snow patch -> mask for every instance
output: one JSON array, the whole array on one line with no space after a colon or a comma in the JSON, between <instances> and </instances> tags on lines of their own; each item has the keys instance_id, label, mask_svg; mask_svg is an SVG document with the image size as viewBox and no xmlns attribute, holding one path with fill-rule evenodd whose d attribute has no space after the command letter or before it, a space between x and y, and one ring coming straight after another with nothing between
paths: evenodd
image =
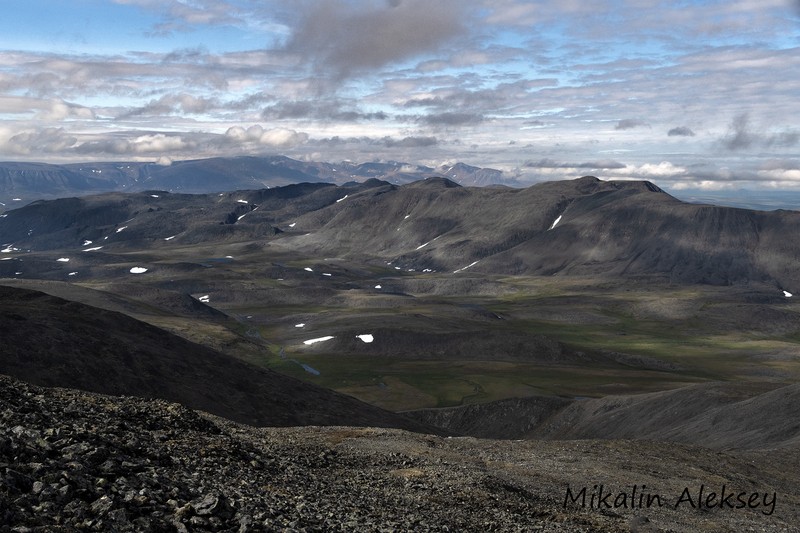
<instances>
[{"instance_id":1,"label":"snow patch","mask_svg":"<svg viewBox=\"0 0 800 533\"><path fill-rule=\"evenodd\" d=\"M323 337L322 337L311 339L304 341L305 346L306 345L310 345L330 340L334 338L333 336L325 336Z\"/></svg>"},{"instance_id":2,"label":"snow patch","mask_svg":"<svg viewBox=\"0 0 800 533\"><path fill-rule=\"evenodd\" d=\"M143 267L132 267L129 272L135 274L139 274L144 273L148 271L148 269Z\"/></svg>"},{"instance_id":3,"label":"snow patch","mask_svg":"<svg viewBox=\"0 0 800 533\"><path fill-rule=\"evenodd\" d=\"M87 248L83 250L84 252L95 251L99 250L103 248L103 246L96 246L98 247Z\"/></svg>"},{"instance_id":4,"label":"snow patch","mask_svg":"<svg viewBox=\"0 0 800 533\"><path fill-rule=\"evenodd\" d=\"M198 298L199 301L203 303L209 303L210 301L210 296L208 295L203 295Z\"/></svg>"},{"instance_id":5,"label":"snow patch","mask_svg":"<svg viewBox=\"0 0 800 533\"><path fill-rule=\"evenodd\" d=\"M122 227L117 229L116 232L117 233L119 233L127 228L129 226L124 226Z\"/></svg>"},{"instance_id":6,"label":"snow patch","mask_svg":"<svg viewBox=\"0 0 800 533\"><path fill-rule=\"evenodd\" d=\"M83 246L87 246L93 243L93 241L89 240L85 240L82 245Z\"/></svg>"},{"instance_id":7,"label":"snow patch","mask_svg":"<svg viewBox=\"0 0 800 533\"><path fill-rule=\"evenodd\" d=\"M68 262L71 260L68 258L63 257L56 260L59 262Z\"/></svg>"},{"instance_id":8,"label":"snow patch","mask_svg":"<svg viewBox=\"0 0 800 533\"><path fill-rule=\"evenodd\" d=\"M153 194L149 195L153 198L159 198L159 195Z\"/></svg>"},{"instance_id":9,"label":"snow patch","mask_svg":"<svg viewBox=\"0 0 800 533\"><path fill-rule=\"evenodd\" d=\"M250 203L248 201L241 199L237 200L238 203L242 203L246 204Z\"/></svg>"},{"instance_id":10,"label":"snow patch","mask_svg":"<svg viewBox=\"0 0 800 533\"><path fill-rule=\"evenodd\" d=\"M331 277L333 275L329 273L323 273L322 275L327 277Z\"/></svg>"},{"instance_id":11,"label":"snow patch","mask_svg":"<svg viewBox=\"0 0 800 533\"><path fill-rule=\"evenodd\" d=\"M786 298L790 298L794 295L792 293L785 290L783 290L783 293Z\"/></svg>"},{"instance_id":12,"label":"snow patch","mask_svg":"<svg viewBox=\"0 0 800 533\"><path fill-rule=\"evenodd\" d=\"M382 286L379 284L375 286L375 289L379 289L378 290L382 289Z\"/></svg>"},{"instance_id":13,"label":"snow patch","mask_svg":"<svg viewBox=\"0 0 800 533\"><path fill-rule=\"evenodd\" d=\"M336 204L337 203L341 202L347 198L348 198L349 195L345 195L345 196L337 200L336 199Z\"/></svg>"},{"instance_id":14,"label":"snow patch","mask_svg":"<svg viewBox=\"0 0 800 533\"><path fill-rule=\"evenodd\" d=\"M305 267L304 270L310 272L314 272L312 271L314 270L309 267Z\"/></svg>"},{"instance_id":15,"label":"snow patch","mask_svg":"<svg viewBox=\"0 0 800 533\"><path fill-rule=\"evenodd\" d=\"M476 265L479 261L478 262L477 260L472 263L460 269L454 271L453 274L458 273L472 267L472 266Z\"/></svg>"},{"instance_id":16,"label":"snow patch","mask_svg":"<svg viewBox=\"0 0 800 533\"><path fill-rule=\"evenodd\" d=\"M295 325L296 328L303 328L305 325L305 323L300 323Z\"/></svg>"},{"instance_id":17,"label":"snow patch","mask_svg":"<svg viewBox=\"0 0 800 533\"><path fill-rule=\"evenodd\" d=\"M168 241L173 239L177 236L176 235L172 235L174 236L171 236L163 239L166 241Z\"/></svg>"},{"instance_id":18,"label":"snow patch","mask_svg":"<svg viewBox=\"0 0 800 533\"><path fill-rule=\"evenodd\" d=\"M289 225L288 227L290 228L294 228L296 224L296 222L294 222L290 224Z\"/></svg>"},{"instance_id":19,"label":"snow patch","mask_svg":"<svg viewBox=\"0 0 800 533\"><path fill-rule=\"evenodd\" d=\"M71 272L67 275L70 276L74 276L78 274L78 273L76 270L75 272Z\"/></svg>"},{"instance_id":20,"label":"snow patch","mask_svg":"<svg viewBox=\"0 0 800 533\"><path fill-rule=\"evenodd\" d=\"M416 250L419 250L425 247L430 244L431 241L429 241L417 247Z\"/></svg>"},{"instance_id":21,"label":"snow patch","mask_svg":"<svg viewBox=\"0 0 800 533\"><path fill-rule=\"evenodd\" d=\"M372 343L374 340L374 336L371 334L364 334L360 335L355 336L365 343Z\"/></svg>"},{"instance_id":22,"label":"snow patch","mask_svg":"<svg viewBox=\"0 0 800 533\"><path fill-rule=\"evenodd\" d=\"M556 226L560 221L562 217L562 215L559 215L552 224L549 228L548 231L551 230L556 227Z\"/></svg>"}]
</instances>

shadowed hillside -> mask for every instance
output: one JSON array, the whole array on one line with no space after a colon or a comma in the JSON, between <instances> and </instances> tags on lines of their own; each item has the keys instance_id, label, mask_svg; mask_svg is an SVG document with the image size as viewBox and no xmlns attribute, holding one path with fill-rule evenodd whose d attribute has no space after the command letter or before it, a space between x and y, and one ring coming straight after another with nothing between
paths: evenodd
<instances>
[{"instance_id":1,"label":"shadowed hillside","mask_svg":"<svg viewBox=\"0 0 800 533\"><path fill-rule=\"evenodd\" d=\"M787 211L766 212L682 203L648 182L604 182L589 176L574 181L545 183L523 189L462 187L445 178L433 178L400 186L373 179L338 187L328 184L306 184L267 189L205 195L184 195L153 191L136 194L115 194L40 202L9 212L0 221L0 233L6 253L63 249L100 249L104 252L167 247L177 244L263 242L310 257L335 257L381 265L390 264L400 271L501 274L606 276L634 278L655 277L671 282L719 285L768 283L790 292L800 284L800 213ZM16 265L8 264L0 275L9 275Z\"/></svg>"},{"instance_id":2,"label":"shadowed hillside","mask_svg":"<svg viewBox=\"0 0 800 533\"><path fill-rule=\"evenodd\" d=\"M547 397L533 397L451 408L422 410L408 413L413 418L457 432L479 437L553 439L640 439L670 441L728 450L795 448L800 446L800 422L795 415L800 395L800 386L771 383L723 383L715 382L688 386L666 391L634 395L613 395L600 398L575 400Z\"/></svg>"},{"instance_id":3,"label":"shadowed hillside","mask_svg":"<svg viewBox=\"0 0 800 533\"><path fill-rule=\"evenodd\" d=\"M348 425L394 427L425 431L432 429L351 398L246 363L183 339L119 313L103 310L29 290L0 286L0 335L3 345L0 355L0 372L38 385L69 387L100 393L158 398L174 401L238 421L260 426L325 425Z\"/></svg>"}]
</instances>

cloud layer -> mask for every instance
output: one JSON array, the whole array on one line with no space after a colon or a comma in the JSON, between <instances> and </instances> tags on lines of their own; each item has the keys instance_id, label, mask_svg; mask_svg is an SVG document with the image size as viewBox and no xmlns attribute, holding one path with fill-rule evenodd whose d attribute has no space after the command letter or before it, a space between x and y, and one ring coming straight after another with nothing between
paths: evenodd
<instances>
[{"instance_id":1,"label":"cloud layer","mask_svg":"<svg viewBox=\"0 0 800 533\"><path fill-rule=\"evenodd\" d=\"M649 179L674 187L800 186L797 163L800 158L800 11L792 0L699 1L675 6L637 0L606 2L532 2L520 0L111 0L64 10L53 0L53 13L26 13L23 2L6 5L0 35L0 158L51 161L118 159L170 160L218 155L281 153L294 157L334 160L402 160L433 165L454 160L502 169L524 180L557 179L592 173L604 178Z\"/></svg>"}]
</instances>

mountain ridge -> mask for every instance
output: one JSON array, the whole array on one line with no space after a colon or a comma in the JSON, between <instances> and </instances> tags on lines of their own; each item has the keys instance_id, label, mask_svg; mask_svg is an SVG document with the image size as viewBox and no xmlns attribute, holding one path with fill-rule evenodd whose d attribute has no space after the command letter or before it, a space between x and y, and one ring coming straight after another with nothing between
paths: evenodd
<instances>
[{"instance_id":1,"label":"mountain ridge","mask_svg":"<svg viewBox=\"0 0 800 533\"><path fill-rule=\"evenodd\" d=\"M473 270L484 274L567 275L630 277L655 276L677 283L695 283L717 285L770 283L790 293L800 288L800 267L795 259L800 253L800 213L788 211L769 212L683 203L650 182L604 181L589 176L570 181L546 182L523 189L462 187L447 178L435 177L399 186L375 179L338 186L322 183L289 185L277 188L197 195L164 192L120 193L42 201L2 214L0 232L5 254L24 249L39 252L90 243L104 248L98 257L109 252L180 244L254 241L316 257L337 257L376 264L392 264L397 270L420 272ZM17 264L0 265L0 275L13 276Z\"/></svg>"},{"instance_id":2,"label":"mountain ridge","mask_svg":"<svg viewBox=\"0 0 800 533\"><path fill-rule=\"evenodd\" d=\"M755 450L792 449L800 446L800 432L792 416L800 391L800 385L768 382L707 382L656 392L631 395L610 395L598 398L572 399L553 397L539 397L517 398L489 403L409 412L409 416L427 423L479 438L535 439L558 440L589 439L631 439L654 440L696 445L719 450Z\"/></svg>"}]
</instances>

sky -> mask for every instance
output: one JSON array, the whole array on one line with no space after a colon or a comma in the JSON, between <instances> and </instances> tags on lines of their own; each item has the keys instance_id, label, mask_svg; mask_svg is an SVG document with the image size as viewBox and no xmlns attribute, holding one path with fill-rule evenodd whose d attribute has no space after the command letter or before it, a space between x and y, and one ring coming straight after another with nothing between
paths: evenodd
<instances>
[{"instance_id":1,"label":"sky","mask_svg":"<svg viewBox=\"0 0 800 533\"><path fill-rule=\"evenodd\" d=\"M592 175L605 179L646 179L672 190L800 190L800 0L657 1L653 0L174 0L27 0L2 3L0 22L0 160L57 163L99 161L151 161L160 163L217 156L282 154L296 159L335 162L399 161L436 167L457 162L500 169L523 183Z\"/></svg>"}]
</instances>

